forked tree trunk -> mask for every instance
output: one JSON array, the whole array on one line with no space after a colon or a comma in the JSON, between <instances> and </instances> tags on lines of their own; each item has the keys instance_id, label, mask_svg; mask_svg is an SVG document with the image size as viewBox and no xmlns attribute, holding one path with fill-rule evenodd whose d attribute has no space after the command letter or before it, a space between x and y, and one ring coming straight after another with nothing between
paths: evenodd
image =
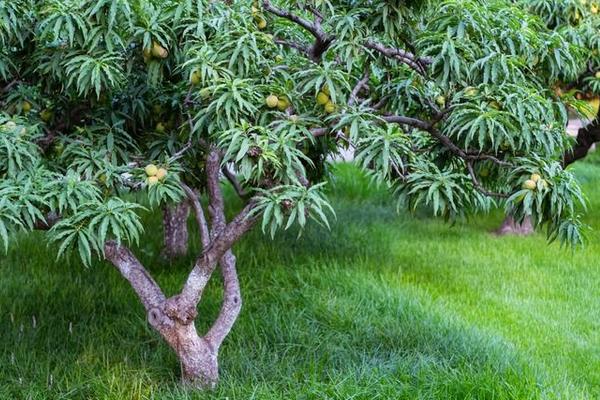
<instances>
[{"instance_id":1,"label":"forked tree trunk","mask_svg":"<svg viewBox=\"0 0 600 400\"><path fill-rule=\"evenodd\" d=\"M512 216L508 215L503 222L500 228L495 231L497 235L524 235L522 236L533 234L534 230L532 222L529 216L525 217L521 223L518 223Z\"/></svg>"},{"instance_id":2,"label":"forked tree trunk","mask_svg":"<svg viewBox=\"0 0 600 400\"><path fill-rule=\"evenodd\" d=\"M127 248L118 245L114 242L107 242L105 249L106 257L132 285L146 309L148 322L165 340L174 351L180 361L183 384L203 389L213 389L218 381L218 352L221 345L235 323L241 309L241 294L235 266L236 260L231 251L226 251L219 263L223 278L224 299L219 315L205 336L200 336L197 332L194 322L197 316L196 299L201 293L194 293L192 302L187 296L186 288L190 285L196 288L205 286L209 279L212 271L211 263L197 264L181 294L166 298L156 283L143 266Z\"/></svg>"},{"instance_id":3,"label":"forked tree trunk","mask_svg":"<svg viewBox=\"0 0 600 400\"><path fill-rule=\"evenodd\" d=\"M190 210L189 202L184 201L174 206L165 206L163 210L163 227L164 241L163 256L169 260L186 255L188 250L188 242L189 238L187 222Z\"/></svg>"},{"instance_id":4,"label":"forked tree trunk","mask_svg":"<svg viewBox=\"0 0 600 400\"><path fill-rule=\"evenodd\" d=\"M258 218L254 213L257 202L252 200L228 223L225 217L225 210L219 178L221 161L219 149L211 149L207 157L206 168L209 205L208 209L211 217L210 229L197 193L182 182L182 187L189 200L184 211L180 210L179 218L187 217L188 207L192 206L199 230L202 249L180 293L174 296L167 298L149 273L128 248L113 241L106 242L104 246L104 255L131 285L146 310L148 322L165 340L175 352L180 360L183 380L186 384L205 389L213 389L218 382L218 352L223 341L229 333L241 310L241 294L236 269L236 259L231 250L232 245L243 236L256 222ZM204 336L198 335L194 322L197 316L197 307L205 287L218 265L223 276L223 302L218 316L212 326Z\"/></svg>"}]
</instances>

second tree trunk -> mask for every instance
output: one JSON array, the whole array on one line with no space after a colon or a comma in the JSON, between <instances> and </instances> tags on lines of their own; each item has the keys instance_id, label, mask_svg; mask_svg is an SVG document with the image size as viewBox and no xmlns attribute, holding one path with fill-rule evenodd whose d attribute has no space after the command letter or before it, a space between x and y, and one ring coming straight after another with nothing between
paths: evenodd
<instances>
[{"instance_id":1,"label":"second tree trunk","mask_svg":"<svg viewBox=\"0 0 600 400\"><path fill-rule=\"evenodd\" d=\"M508 215L503 222L500 228L495 231L499 235L511 235L509 234L518 235L531 235L534 231L533 225L530 216L525 217L521 223L518 223L512 216Z\"/></svg>"},{"instance_id":2,"label":"second tree trunk","mask_svg":"<svg viewBox=\"0 0 600 400\"><path fill-rule=\"evenodd\" d=\"M163 221L164 245L163 254L166 258L171 259L186 255L188 250L188 241L189 237L187 224L190 208L188 202L184 201L174 206L166 206L163 210Z\"/></svg>"}]
</instances>

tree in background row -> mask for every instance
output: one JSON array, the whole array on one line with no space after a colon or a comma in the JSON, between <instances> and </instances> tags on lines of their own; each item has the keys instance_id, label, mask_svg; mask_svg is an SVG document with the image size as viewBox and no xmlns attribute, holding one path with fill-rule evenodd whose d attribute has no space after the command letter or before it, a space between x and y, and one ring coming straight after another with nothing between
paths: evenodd
<instances>
[{"instance_id":1,"label":"tree in background row","mask_svg":"<svg viewBox=\"0 0 600 400\"><path fill-rule=\"evenodd\" d=\"M537 15L543 20L547 27L561 34L577 47L583 58L584 67L578 75L558 82L555 87L558 95L563 98L569 96L597 100L600 95L600 26L600 2L593 0L524 0L523 4L533 13ZM576 144L564 154L564 166L568 165L575 161L584 157L595 142L600 141L600 128L598 115L591 115L593 120L588 126L581 128L578 132Z\"/></svg>"},{"instance_id":2,"label":"tree in background row","mask_svg":"<svg viewBox=\"0 0 600 400\"><path fill-rule=\"evenodd\" d=\"M76 253L87 266L96 255L108 259L133 288L146 309L148 322L178 354L185 383L213 388L218 379L217 353L240 311L242 301L232 246L257 223L269 236L293 226L303 227L310 219L327 226L333 213L324 192L328 157L347 147L354 147L357 162L377 181L386 184L399 207L430 209L433 214L451 220L503 203L517 219L530 214L538 226L545 226L549 238L577 244L582 241L576 208L583 198L573 177L561 167L560 156L570 146L564 130L568 116L563 100L557 99L550 87L581 75L585 59L562 32L546 29L544 22L509 2L472 0L424 1L329 1L93 0L0 0L0 237L7 247L15 232L46 228L48 240L57 244L59 257ZM168 298L131 250L143 233L139 213L145 208L173 207L185 200L193 210L202 248L180 292ZM207 332L199 335L194 324L204 288L217 268L223 277L224 297L219 315ZM238 193L243 205L226 208L223 191L228 184ZM187 211L174 211L183 220Z\"/></svg>"},{"instance_id":3,"label":"tree in background row","mask_svg":"<svg viewBox=\"0 0 600 400\"><path fill-rule=\"evenodd\" d=\"M556 96L567 103L572 103L574 99L590 101L590 109L583 111L583 116L592 121L578 130L575 144L563 153L563 168L576 161L585 157L594 144L600 141L599 99L600 93L600 20L600 2L593 0L521 0L517 2L528 11L540 17L547 27L564 37L577 48L583 64L578 74L574 75L564 74L559 81L554 83L553 89ZM498 232L502 234L512 233L523 234L533 233L533 226L530 219L526 218L522 224L509 215L505 220Z\"/></svg>"}]
</instances>

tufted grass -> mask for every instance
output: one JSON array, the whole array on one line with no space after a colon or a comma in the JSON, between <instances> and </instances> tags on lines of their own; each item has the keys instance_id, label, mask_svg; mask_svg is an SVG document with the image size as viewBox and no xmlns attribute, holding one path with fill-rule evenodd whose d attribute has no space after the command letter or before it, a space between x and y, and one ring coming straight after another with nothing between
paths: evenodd
<instances>
[{"instance_id":1,"label":"tufted grass","mask_svg":"<svg viewBox=\"0 0 600 400\"><path fill-rule=\"evenodd\" d=\"M352 165L339 164L333 177L331 195L338 216L330 231L311 225L299 239L296 232L288 232L271 241L256 230L235 247L244 297L243 313L221 351L221 384L215 393L194 392L178 385L179 365L170 350L146 324L143 311L131 289L112 267L100 261L86 269L75 260L54 262L55 250L47 247L39 233L21 237L0 262L0 399L449 399L594 399L600 395L600 167L592 161L573 166L591 201L585 221L593 227L587 248L575 252L546 244L544 236L499 238L489 233L503 220L500 211L451 226L425 216L398 215L384 190L370 186ZM167 293L173 294L182 284L194 255L170 265L159 259L161 236L158 215L146 215L147 230L143 244L135 250ZM199 329L205 328L219 310L219 280L212 282L200 306Z\"/></svg>"}]
</instances>

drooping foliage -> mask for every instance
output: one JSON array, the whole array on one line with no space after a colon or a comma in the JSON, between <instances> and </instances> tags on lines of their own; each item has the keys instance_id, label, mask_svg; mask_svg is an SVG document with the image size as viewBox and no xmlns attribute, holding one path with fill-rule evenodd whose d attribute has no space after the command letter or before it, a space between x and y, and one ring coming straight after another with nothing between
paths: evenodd
<instances>
[{"instance_id":1,"label":"drooping foliage","mask_svg":"<svg viewBox=\"0 0 600 400\"><path fill-rule=\"evenodd\" d=\"M600 94L600 37L598 33L600 28L600 2L593 0L521 0L520 4L527 10L534 14L539 16L549 29L564 37L577 47L583 62L583 68L575 75L560 75L561 80L556 85L557 94L563 97L574 96L580 99L597 99Z\"/></svg>"},{"instance_id":2,"label":"drooping foliage","mask_svg":"<svg viewBox=\"0 0 600 400\"><path fill-rule=\"evenodd\" d=\"M582 76L593 58L580 48L598 44L595 25L570 24L563 30L550 29L563 21L545 9L560 2L530 1L530 7L504 0L388 1L323 1L103 0L0 0L0 237L5 244L17 229L32 229L52 211L61 218L50 230L50 238L61 243L60 253L73 247L88 264L94 252L102 254L104 240L136 241L142 230L137 210L182 199L181 181L202 191L206 184L205 163L211 149L219 149L223 172L257 203L252 215L261 215L263 228L273 234L294 224L304 225L309 217L326 225L332 213L326 195L327 162L342 149L353 149L357 161L374 179L387 184L400 207L424 207L445 218L457 218L501 202L519 217L531 214L539 225L546 224L549 236L575 244L581 241L576 203L583 201L575 181L560 166L559 157L570 144L565 132L568 102L578 106L574 98L557 97L551 87ZM593 91L596 79L587 79L584 83ZM535 176L535 188L525 183Z\"/></svg>"}]
</instances>

